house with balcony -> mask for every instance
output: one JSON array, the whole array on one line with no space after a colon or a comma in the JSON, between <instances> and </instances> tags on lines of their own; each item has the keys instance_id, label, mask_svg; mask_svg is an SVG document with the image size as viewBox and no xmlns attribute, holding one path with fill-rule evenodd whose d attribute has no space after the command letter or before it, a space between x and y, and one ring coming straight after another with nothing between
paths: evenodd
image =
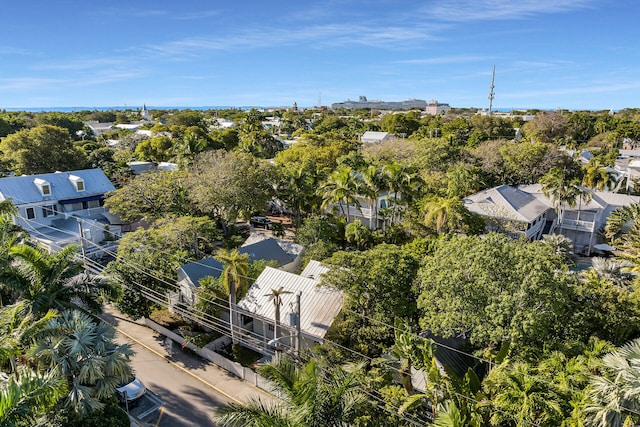
<instances>
[{"instance_id":1,"label":"house with balcony","mask_svg":"<svg viewBox=\"0 0 640 427\"><path fill-rule=\"evenodd\" d=\"M17 210L17 214L14 218L14 223L25 229L40 244L50 251L55 251L67 245L84 243L87 250L97 249L97 245L105 240L111 240L120 235L119 222L115 216L109 214L104 205L105 193L116 189L101 169L82 170L0 178L0 200L11 199Z\"/></svg>"},{"instance_id":2,"label":"house with balcony","mask_svg":"<svg viewBox=\"0 0 640 427\"><path fill-rule=\"evenodd\" d=\"M640 197L606 191L589 190L587 196L575 200L574 206L564 205L559 218L556 212L554 202L544 194L540 183L515 187L504 185L485 190L465 198L463 202L470 211L483 217L487 225L487 230L501 232L517 237L524 236L530 240L537 240L546 234L562 234L573 242L574 252L586 255L591 254L594 245L598 243L598 231L606 225L606 221L611 212L620 207L640 203Z\"/></svg>"},{"instance_id":3,"label":"house with balcony","mask_svg":"<svg viewBox=\"0 0 640 427\"><path fill-rule=\"evenodd\" d=\"M520 189L506 185L501 185L464 198L463 202L466 208L471 212L479 215L485 219L487 230L505 233L515 237L524 236L530 240L538 240L554 226L555 220L552 207L527 192Z\"/></svg>"}]
</instances>

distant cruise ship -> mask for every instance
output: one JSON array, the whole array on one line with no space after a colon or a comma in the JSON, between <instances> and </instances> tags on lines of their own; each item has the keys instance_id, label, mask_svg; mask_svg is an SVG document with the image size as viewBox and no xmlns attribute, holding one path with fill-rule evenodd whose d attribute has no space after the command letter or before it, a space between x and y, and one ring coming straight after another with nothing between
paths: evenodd
<instances>
[{"instance_id":1,"label":"distant cruise ship","mask_svg":"<svg viewBox=\"0 0 640 427\"><path fill-rule=\"evenodd\" d=\"M423 109L427 107L427 103L425 100L413 99L397 102L387 102L379 100L373 100L371 101L367 100L366 96L360 96L358 101L353 101L349 100L338 103L333 103L331 106L332 109L338 109L342 108L351 109L382 109L387 110L416 108Z\"/></svg>"}]
</instances>

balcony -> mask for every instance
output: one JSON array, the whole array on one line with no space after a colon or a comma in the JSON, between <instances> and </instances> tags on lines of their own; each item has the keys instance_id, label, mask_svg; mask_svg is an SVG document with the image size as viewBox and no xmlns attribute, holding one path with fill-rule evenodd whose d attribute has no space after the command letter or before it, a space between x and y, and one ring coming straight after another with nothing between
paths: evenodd
<instances>
[{"instance_id":1,"label":"balcony","mask_svg":"<svg viewBox=\"0 0 640 427\"><path fill-rule=\"evenodd\" d=\"M595 229L595 222L593 221L566 219L564 219L560 225L561 229L566 230L570 230L586 232L593 232Z\"/></svg>"}]
</instances>

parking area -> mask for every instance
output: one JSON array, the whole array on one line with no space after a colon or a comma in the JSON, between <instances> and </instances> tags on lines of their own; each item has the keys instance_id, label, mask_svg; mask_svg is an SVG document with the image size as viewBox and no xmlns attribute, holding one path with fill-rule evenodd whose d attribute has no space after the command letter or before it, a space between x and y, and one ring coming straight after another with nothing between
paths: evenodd
<instances>
[{"instance_id":1,"label":"parking area","mask_svg":"<svg viewBox=\"0 0 640 427\"><path fill-rule=\"evenodd\" d=\"M161 398L148 389L145 394L134 402L128 405L122 404L122 408L141 426L156 425L162 416L162 407L165 405Z\"/></svg>"}]
</instances>

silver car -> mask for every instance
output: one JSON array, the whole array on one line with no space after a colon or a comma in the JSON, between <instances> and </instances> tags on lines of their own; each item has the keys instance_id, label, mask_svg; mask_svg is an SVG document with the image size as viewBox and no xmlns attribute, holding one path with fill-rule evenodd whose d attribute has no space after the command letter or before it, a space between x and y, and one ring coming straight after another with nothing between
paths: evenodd
<instances>
[{"instance_id":1,"label":"silver car","mask_svg":"<svg viewBox=\"0 0 640 427\"><path fill-rule=\"evenodd\" d=\"M121 402L130 402L134 401L143 396L146 392L146 388L144 384L137 378L134 377L124 382L116 388L117 394L118 392L118 397Z\"/></svg>"}]
</instances>

